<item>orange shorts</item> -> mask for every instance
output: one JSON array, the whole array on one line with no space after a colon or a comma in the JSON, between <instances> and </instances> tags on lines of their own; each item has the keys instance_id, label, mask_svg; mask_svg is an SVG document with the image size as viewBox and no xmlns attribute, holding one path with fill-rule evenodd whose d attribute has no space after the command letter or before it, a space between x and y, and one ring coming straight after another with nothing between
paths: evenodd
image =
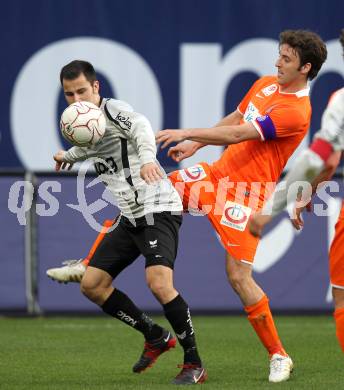
<instances>
[{"instance_id":1,"label":"orange shorts","mask_svg":"<svg viewBox=\"0 0 344 390\"><path fill-rule=\"evenodd\" d=\"M219 235L226 250L231 256L238 260L251 263L253 262L259 239L251 235L248 229L248 221L252 211L244 197L240 197L240 201L237 200L237 193L225 185L225 181L217 179L207 163L199 163L192 167L172 172L169 176L169 178L181 197L183 204L184 210L192 214L202 214L206 215Z\"/></svg>"},{"instance_id":2,"label":"orange shorts","mask_svg":"<svg viewBox=\"0 0 344 390\"><path fill-rule=\"evenodd\" d=\"M341 212L335 227L335 236L330 248L329 258L330 276L331 283L333 287L338 287L344 289L344 203L343 201Z\"/></svg>"}]
</instances>

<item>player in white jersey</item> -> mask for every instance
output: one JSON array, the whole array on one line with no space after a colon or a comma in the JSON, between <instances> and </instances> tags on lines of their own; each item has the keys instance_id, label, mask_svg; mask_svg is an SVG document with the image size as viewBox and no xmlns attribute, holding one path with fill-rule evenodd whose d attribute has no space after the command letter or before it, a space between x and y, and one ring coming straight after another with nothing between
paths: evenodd
<instances>
[{"instance_id":1,"label":"player in white jersey","mask_svg":"<svg viewBox=\"0 0 344 390\"><path fill-rule=\"evenodd\" d=\"M64 161L72 164L77 161L81 161L91 158L100 158L95 163L96 172L114 196L122 215L130 219L137 218L158 212L167 211L180 213L182 209L181 201L179 196L156 159L156 150L154 134L149 122L144 116L133 111L132 107L125 102L113 99L100 98L100 106L106 118L106 131L101 141L91 148L79 147L74 147L64 154Z\"/></svg>"},{"instance_id":2,"label":"player in white jersey","mask_svg":"<svg viewBox=\"0 0 344 390\"><path fill-rule=\"evenodd\" d=\"M296 182L305 182L312 183L313 193L319 183L330 178L338 165L341 154L344 150L344 87L333 94L326 109L322 115L321 128L315 135L312 143L308 149L304 151L292 169L285 178L286 185L281 189L276 191L261 212L254 214L249 223L250 232L257 236L261 236L264 227L290 203L298 197L299 185L291 185ZM334 315L336 326L336 334L341 348L344 353L344 202L336 225L335 236L331 246L329 255L330 275L335 308ZM304 206L296 209L296 215L293 223L296 229L300 229L304 225L300 214ZM344 29L339 37L344 53ZM303 201L306 203L308 199Z\"/></svg>"},{"instance_id":3,"label":"player in white jersey","mask_svg":"<svg viewBox=\"0 0 344 390\"><path fill-rule=\"evenodd\" d=\"M145 270L147 283L152 292L163 307L164 313L171 325L184 351L184 363L181 371L173 381L174 384L193 384L205 382L207 375L197 351L194 331L188 306L173 286L173 269L177 252L179 228L182 222L182 207L180 198L156 160L156 148L154 134L149 121L142 115L135 112L127 103L112 99L102 99L99 94L99 85L93 66L85 61L76 60L62 67L60 79L68 105L76 101L88 101L97 105L102 109L107 121L105 136L93 147L76 147L55 154L56 170L69 169L76 162L91 158L96 158L95 167L97 172L114 195L121 213L114 226L106 235L95 252L81 282L81 290L85 296L102 308L104 312L141 332L145 338L144 350L140 358L133 368L133 372L140 373L152 365L160 354L175 346L176 338L168 331L156 324L132 302L128 296L111 285L119 273L134 261L141 253L145 258Z\"/></svg>"}]
</instances>

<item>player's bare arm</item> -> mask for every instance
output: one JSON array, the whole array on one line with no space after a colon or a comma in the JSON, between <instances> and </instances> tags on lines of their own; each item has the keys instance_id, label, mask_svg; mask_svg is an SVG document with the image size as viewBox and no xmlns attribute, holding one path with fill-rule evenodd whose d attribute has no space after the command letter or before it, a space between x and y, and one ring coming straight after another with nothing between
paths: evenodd
<instances>
[{"instance_id":1,"label":"player's bare arm","mask_svg":"<svg viewBox=\"0 0 344 390\"><path fill-rule=\"evenodd\" d=\"M174 130L170 129L159 131L156 135L156 140L158 143L162 143L162 149L174 142L178 143L187 140L199 142L208 145L227 145L234 144L248 140L260 139L260 135L252 123L248 122L243 124L231 126L223 126L211 128L198 128Z\"/></svg>"},{"instance_id":2,"label":"player's bare arm","mask_svg":"<svg viewBox=\"0 0 344 390\"><path fill-rule=\"evenodd\" d=\"M207 145L200 142L190 141L188 142L180 143L175 146L171 147L168 151L168 156L172 158L174 161L179 162L193 155L200 149ZM219 121L214 127L229 126L239 125L242 118L242 114L237 110L234 111Z\"/></svg>"},{"instance_id":3,"label":"player's bare arm","mask_svg":"<svg viewBox=\"0 0 344 390\"><path fill-rule=\"evenodd\" d=\"M182 142L177 144L177 145L170 148L169 147L168 153L167 153L169 157L171 157L174 161L179 162L193 155L201 148L206 145L196 142Z\"/></svg>"}]
</instances>

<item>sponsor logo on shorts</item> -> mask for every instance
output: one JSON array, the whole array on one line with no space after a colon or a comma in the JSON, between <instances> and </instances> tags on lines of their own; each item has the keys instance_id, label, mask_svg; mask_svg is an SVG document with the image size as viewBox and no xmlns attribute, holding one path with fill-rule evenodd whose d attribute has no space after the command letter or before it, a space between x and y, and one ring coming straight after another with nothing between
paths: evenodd
<instances>
[{"instance_id":1,"label":"sponsor logo on shorts","mask_svg":"<svg viewBox=\"0 0 344 390\"><path fill-rule=\"evenodd\" d=\"M222 217L220 222L221 224L240 231L244 231L246 227L250 215L252 210L248 207L244 206L240 204L229 201L227 201L225 205Z\"/></svg>"},{"instance_id":2,"label":"sponsor logo on shorts","mask_svg":"<svg viewBox=\"0 0 344 390\"><path fill-rule=\"evenodd\" d=\"M183 181L186 182L192 182L201 180L207 176L205 172L203 167L201 165L197 164L197 165L179 171Z\"/></svg>"}]
</instances>

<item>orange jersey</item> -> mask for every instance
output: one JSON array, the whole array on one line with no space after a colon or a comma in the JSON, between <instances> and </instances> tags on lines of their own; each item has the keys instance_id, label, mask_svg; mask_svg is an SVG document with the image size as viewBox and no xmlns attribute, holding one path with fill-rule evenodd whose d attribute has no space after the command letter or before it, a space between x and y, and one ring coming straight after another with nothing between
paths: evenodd
<instances>
[{"instance_id":1,"label":"orange jersey","mask_svg":"<svg viewBox=\"0 0 344 390\"><path fill-rule=\"evenodd\" d=\"M251 140L228 146L219 160L212 165L212 171L218 179L228 177L231 182L245 182L249 184L255 182L261 183L260 191L255 192L263 200L266 182L277 182L289 158L305 136L310 124L311 114L311 107L308 88L294 93L280 93L276 76L266 76L256 81L239 105L237 110L244 115L241 123L251 121L260 135L261 140Z\"/></svg>"}]
</instances>

